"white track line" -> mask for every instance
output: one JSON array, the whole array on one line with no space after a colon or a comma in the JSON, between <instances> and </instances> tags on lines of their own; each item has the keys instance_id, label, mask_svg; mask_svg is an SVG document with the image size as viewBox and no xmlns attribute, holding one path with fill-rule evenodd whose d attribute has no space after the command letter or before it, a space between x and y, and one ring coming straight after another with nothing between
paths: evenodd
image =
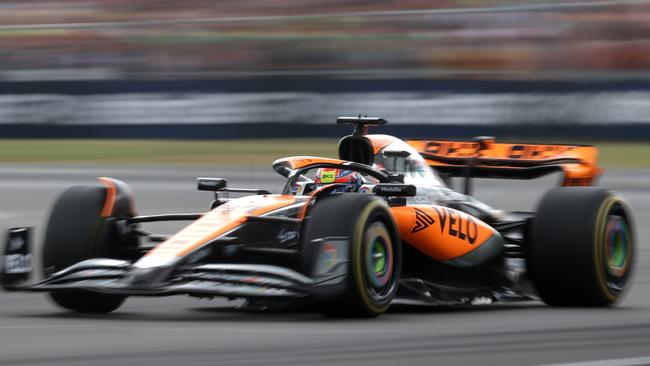
<instances>
[{"instance_id":1,"label":"white track line","mask_svg":"<svg viewBox=\"0 0 650 366\"><path fill-rule=\"evenodd\" d=\"M650 365L650 357L640 357L638 358L627 358L615 359L592 361L576 362L570 363L548 364L539 366L639 366Z\"/></svg>"}]
</instances>

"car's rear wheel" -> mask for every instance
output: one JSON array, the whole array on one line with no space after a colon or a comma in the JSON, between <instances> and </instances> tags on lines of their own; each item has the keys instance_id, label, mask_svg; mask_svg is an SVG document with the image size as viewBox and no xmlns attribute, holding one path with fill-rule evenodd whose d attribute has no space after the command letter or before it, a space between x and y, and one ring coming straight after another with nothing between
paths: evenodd
<instances>
[{"instance_id":1,"label":"car's rear wheel","mask_svg":"<svg viewBox=\"0 0 650 366\"><path fill-rule=\"evenodd\" d=\"M109 225L109 219L118 216L124 217L129 215L129 208L122 202L107 202L108 189L106 186L78 186L72 187L63 192L56 201L50 214L44 239L42 263L44 273L48 275L82 261L88 259L100 257L110 257L112 253L110 239L112 235ZM119 308L125 300L125 296L97 293L79 290L69 291L51 291L50 296L55 303L64 308L78 312L91 313L107 313ZM106 213L106 203L113 206L109 217L102 217L102 212Z\"/></svg>"},{"instance_id":2,"label":"car's rear wheel","mask_svg":"<svg viewBox=\"0 0 650 366\"><path fill-rule=\"evenodd\" d=\"M354 194L344 194L320 199L312 209L304 234L305 256L309 268L314 268L318 256L311 249L311 240L330 237L344 237L349 239L348 252L348 273L343 294L320 305L320 309L325 315L371 317L380 315L387 310L396 294L401 270L401 244L393 218L385 201L375 196Z\"/></svg>"},{"instance_id":3,"label":"car's rear wheel","mask_svg":"<svg viewBox=\"0 0 650 366\"><path fill-rule=\"evenodd\" d=\"M592 187L567 187L550 190L541 201L533 224L532 233L527 259L530 275L541 299L549 305L564 306L607 306L620 300L629 285L635 258L635 242L631 213L625 201L618 195L608 190Z\"/></svg>"}]
</instances>

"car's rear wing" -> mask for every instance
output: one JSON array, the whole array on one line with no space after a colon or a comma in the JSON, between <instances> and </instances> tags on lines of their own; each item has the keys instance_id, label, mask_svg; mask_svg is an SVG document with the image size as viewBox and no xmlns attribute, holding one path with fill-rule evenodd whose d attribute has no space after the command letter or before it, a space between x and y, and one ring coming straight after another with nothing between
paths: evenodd
<instances>
[{"instance_id":1,"label":"car's rear wing","mask_svg":"<svg viewBox=\"0 0 650 366\"><path fill-rule=\"evenodd\" d=\"M414 148L425 158L429 165L438 171L449 176L516 179L532 179L556 172L564 173L561 183L564 186L589 186L595 184L602 171L597 164L598 149L594 146L517 143L497 143L493 137L478 137L471 141L423 140L410 140L406 142Z\"/></svg>"}]
</instances>

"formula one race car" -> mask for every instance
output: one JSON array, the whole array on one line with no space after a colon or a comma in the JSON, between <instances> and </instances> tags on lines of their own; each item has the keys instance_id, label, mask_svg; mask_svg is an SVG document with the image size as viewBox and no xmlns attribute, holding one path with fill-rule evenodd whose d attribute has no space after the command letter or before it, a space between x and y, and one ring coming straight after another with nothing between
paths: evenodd
<instances>
[{"instance_id":1,"label":"formula one race car","mask_svg":"<svg viewBox=\"0 0 650 366\"><path fill-rule=\"evenodd\" d=\"M125 183L109 178L99 178L100 185L70 187L58 198L51 212L43 244L42 269L46 279L28 284L32 270L28 228L10 229L0 279L5 290L46 291L58 305L78 312L109 312L118 308L128 296L161 296L183 294L199 297L243 298L250 301L304 303L327 314L341 316L378 316L394 302L446 305L539 299L552 306L607 306L618 301L630 283L635 251L631 211L622 196L605 189L590 187L600 175L594 146L506 144L484 136L471 141L401 140L392 136L367 134L369 126L387 123L381 118L341 117L337 123L354 125L354 133L339 140L339 159L304 156L282 158L274 162L273 169L287 179L282 194L272 194L266 190L230 188L222 178L198 178L198 189L215 192L209 212L136 216L133 194ZM470 196L472 177L529 179L553 172L562 172L562 187L549 190L543 197L536 212L506 212L492 208ZM141 228L144 222L190 220L189 225L172 236L155 235ZM444 183L448 177L465 177L465 193L454 191ZM239 198L223 198L223 192L248 194Z\"/></svg>"}]
</instances>

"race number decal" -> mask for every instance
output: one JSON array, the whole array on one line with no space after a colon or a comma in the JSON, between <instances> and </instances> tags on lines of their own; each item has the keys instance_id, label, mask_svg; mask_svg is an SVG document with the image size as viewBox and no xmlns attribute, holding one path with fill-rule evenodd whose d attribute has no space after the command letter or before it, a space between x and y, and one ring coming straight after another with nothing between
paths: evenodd
<instances>
[{"instance_id":1,"label":"race number decal","mask_svg":"<svg viewBox=\"0 0 650 366\"><path fill-rule=\"evenodd\" d=\"M31 254L10 254L4 256L4 263L3 265L4 273L9 274L24 274L32 272L32 261Z\"/></svg>"},{"instance_id":2,"label":"race number decal","mask_svg":"<svg viewBox=\"0 0 650 366\"><path fill-rule=\"evenodd\" d=\"M4 254L0 261L2 269L0 274L2 285L12 284L26 280L32 271L32 257L29 245L29 237L30 232L29 228L15 228L8 231L6 244Z\"/></svg>"}]
</instances>

